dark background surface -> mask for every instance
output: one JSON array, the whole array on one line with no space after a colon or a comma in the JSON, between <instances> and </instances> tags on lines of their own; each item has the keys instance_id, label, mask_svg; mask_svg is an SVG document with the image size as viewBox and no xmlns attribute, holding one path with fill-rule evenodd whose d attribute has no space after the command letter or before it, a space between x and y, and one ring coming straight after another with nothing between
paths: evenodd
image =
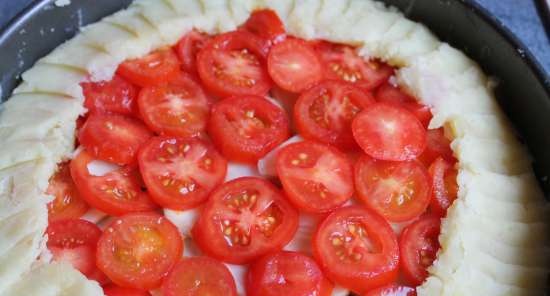
<instances>
[{"instance_id":1,"label":"dark background surface","mask_svg":"<svg viewBox=\"0 0 550 296\"><path fill-rule=\"evenodd\" d=\"M545 32L534 1L544 1L542 0L473 0L480 4L492 13L525 44L543 66L548 74L550 72L550 42ZM4 27L15 15L31 3L34 0L0 0L0 27ZM92 0L72 0L73 3L79 1L94 1Z\"/></svg>"}]
</instances>

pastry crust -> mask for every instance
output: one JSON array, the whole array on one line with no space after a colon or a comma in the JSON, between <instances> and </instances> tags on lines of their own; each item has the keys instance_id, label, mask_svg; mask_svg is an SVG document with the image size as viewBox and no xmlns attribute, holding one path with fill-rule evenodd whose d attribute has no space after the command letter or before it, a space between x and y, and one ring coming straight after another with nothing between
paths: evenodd
<instances>
[{"instance_id":1,"label":"pastry crust","mask_svg":"<svg viewBox=\"0 0 550 296\"><path fill-rule=\"evenodd\" d=\"M442 224L441 249L426 282L418 288L418 295L543 295L550 264L549 260L550 232L547 216L548 207L532 173L529 156L525 148L520 144L497 104L487 78L475 63L462 53L437 39L425 26L408 20L397 10L370 0L138 0L128 8L84 28L80 34L37 62L35 66L23 74L23 81L3 108L0 118L0 135L4 140L0 153L0 244L0 295L102 295L101 289L68 266L59 264L45 264L31 268L44 246L42 235L47 224L46 197L44 191L57 163L66 158L73 149L75 124L77 117L84 112L79 82L86 80L95 81L109 79L121 61L143 55L156 48L172 44L193 27L212 33L231 30L244 21L254 9L264 7L276 9L289 33L304 38L320 38L357 45L364 56L379 58L401 69L397 73L398 83L431 108L434 115L429 128L444 127L453 138L452 148L459 161L459 196Z\"/></svg>"}]
</instances>

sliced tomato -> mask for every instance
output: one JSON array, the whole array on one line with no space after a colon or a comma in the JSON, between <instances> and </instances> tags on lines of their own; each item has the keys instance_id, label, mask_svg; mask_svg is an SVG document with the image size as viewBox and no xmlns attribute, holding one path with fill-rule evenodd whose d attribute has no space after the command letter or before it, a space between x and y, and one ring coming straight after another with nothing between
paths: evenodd
<instances>
[{"instance_id":1,"label":"sliced tomato","mask_svg":"<svg viewBox=\"0 0 550 296\"><path fill-rule=\"evenodd\" d=\"M103 287L103 291L106 296L151 296L151 294L147 291L137 289L121 287L113 284L109 284L109 285Z\"/></svg>"},{"instance_id":2,"label":"sliced tomato","mask_svg":"<svg viewBox=\"0 0 550 296\"><path fill-rule=\"evenodd\" d=\"M415 296L417 295L415 289L410 287L393 284L385 286L369 291L368 293L364 294L364 296Z\"/></svg>"},{"instance_id":3,"label":"sliced tomato","mask_svg":"<svg viewBox=\"0 0 550 296\"><path fill-rule=\"evenodd\" d=\"M449 162L440 157L438 157L429 168L429 172L432 178L432 197L430 207L431 212L441 217L445 216L447 210L452 204L457 197L458 188L457 177L458 172L454 167L454 163Z\"/></svg>"},{"instance_id":4,"label":"sliced tomato","mask_svg":"<svg viewBox=\"0 0 550 296\"><path fill-rule=\"evenodd\" d=\"M237 296L236 286L232 275L227 267L222 263L210 257L194 257L190 258L185 258L178 263L167 276L164 280L162 286L162 296L191 296L218 295Z\"/></svg>"},{"instance_id":5,"label":"sliced tomato","mask_svg":"<svg viewBox=\"0 0 550 296\"><path fill-rule=\"evenodd\" d=\"M327 276L334 282L356 293L363 293L369 290L392 282L398 277L399 253L397 240L390 225L382 217L367 209L357 206L338 208L325 218L318 226L313 238L313 250L316 258Z\"/></svg>"},{"instance_id":6,"label":"sliced tomato","mask_svg":"<svg viewBox=\"0 0 550 296\"><path fill-rule=\"evenodd\" d=\"M212 189L223 182L227 169L227 162L215 149L209 142L195 138L154 137L144 146L139 155L139 167L148 190L154 200L163 207L180 210L194 208L205 200Z\"/></svg>"},{"instance_id":7,"label":"sliced tomato","mask_svg":"<svg viewBox=\"0 0 550 296\"><path fill-rule=\"evenodd\" d=\"M355 184L359 199L367 206L380 214L390 221L395 222L404 222L415 218L421 215L427 208L430 202L431 194L431 181L428 172L423 165L416 161L396 162L377 160L364 155L356 164L355 169Z\"/></svg>"},{"instance_id":8,"label":"sliced tomato","mask_svg":"<svg viewBox=\"0 0 550 296\"><path fill-rule=\"evenodd\" d=\"M269 53L267 63L269 73L274 82L283 89L292 92L302 92L320 81L323 77L322 66L318 56L314 49L306 42L300 39L288 38L283 41L273 46Z\"/></svg>"},{"instance_id":9,"label":"sliced tomato","mask_svg":"<svg viewBox=\"0 0 550 296\"><path fill-rule=\"evenodd\" d=\"M374 60L367 60L359 56L353 47L346 45L321 41L315 43L315 47L323 64L324 74L327 79L340 79L354 84L367 90L372 90L388 80L393 73L393 68L387 64Z\"/></svg>"},{"instance_id":10,"label":"sliced tomato","mask_svg":"<svg viewBox=\"0 0 550 296\"><path fill-rule=\"evenodd\" d=\"M328 296L332 295L333 284L324 276L320 268L312 258L301 253L282 251L280 252L267 255L254 262L249 268L246 279L246 288L248 296L267 296L290 295L307 295Z\"/></svg>"},{"instance_id":11,"label":"sliced tomato","mask_svg":"<svg viewBox=\"0 0 550 296\"><path fill-rule=\"evenodd\" d=\"M377 89L375 96L378 101L387 103L394 104L401 106L405 108L415 115L425 128L427 127L432 118L431 111L429 107L421 104L414 98L408 95L402 91L397 87L394 86L389 83L386 83Z\"/></svg>"},{"instance_id":12,"label":"sliced tomato","mask_svg":"<svg viewBox=\"0 0 550 296\"><path fill-rule=\"evenodd\" d=\"M411 113L405 109L391 104L380 103L376 103L371 105L356 116L352 124L352 129L353 135L356 141L366 154L377 159L396 161L402 161L414 159L424 151L426 144L426 131L418 119Z\"/></svg>"},{"instance_id":13,"label":"sliced tomato","mask_svg":"<svg viewBox=\"0 0 550 296\"><path fill-rule=\"evenodd\" d=\"M329 146L309 141L303 141L290 144L284 147L278 152L276 164L277 172L284 189L287 194L290 201L299 208L305 211L312 212L326 212L335 209L350 199L354 192L353 183L353 171L352 166L349 162L347 156L336 149Z\"/></svg>"},{"instance_id":14,"label":"sliced tomato","mask_svg":"<svg viewBox=\"0 0 550 296\"><path fill-rule=\"evenodd\" d=\"M171 48L167 47L152 52L145 56L135 59L128 60L122 63L118 68L117 73L132 83L142 87L163 84L177 75L180 70L180 63L177 56Z\"/></svg>"},{"instance_id":15,"label":"sliced tomato","mask_svg":"<svg viewBox=\"0 0 550 296\"><path fill-rule=\"evenodd\" d=\"M211 193L208 201L202 211L200 218L195 224L192 231L194 238L202 251L213 257L230 263L243 264L268 253L279 250L291 240L297 228L298 222L298 213L285 199L276 187L264 179L252 177L243 177L225 183Z\"/></svg>"},{"instance_id":16,"label":"sliced tomato","mask_svg":"<svg viewBox=\"0 0 550 296\"><path fill-rule=\"evenodd\" d=\"M435 216L424 216L405 228L401 235L399 244L400 246L401 265L404 276L408 283L414 286L420 285L428 276L427 268L431 266L436 257L439 246L438 238L440 230L440 218Z\"/></svg>"},{"instance_id":17,"label":"sliced tomato","mask_svg":"<svg viewBox=\"0 0 550 296\"><path fill-rule=\"evenodd\" d=\"M428 130L426 135L427 143L424 152L417 158L428 168L437 158L441 157L445 160L449 162L454 162L456 161L453 155L453 152L450 147L451 141L445 136L443 128L434 129Z\"/></svg>"},{"instance_id":18,"label":"sliced tomato","mask_svg":"<svg viewBox=\"0 0 550 296\"><path fill-rule=\"evenodd\" d=\"M162 279L181 258L183 251L183 239L176 226L163 216L153 213L133 213L118 218L108 226L97 244L97 266L116 284L123 287L147 290L160 286Z\"/></svg>"},{"instance_id":19,"label":"sliced tomato","mask_svg":"<svg viewBox=\"0 0 550 296\"><path fill-rule=\"evenodd\" d=\"M370 94L357 87L345 82L334 80L329 80L319 84L302 93L294 108L294 118L296 127L299 133L304 137L340 147L347 148L357 147L351 129L351 123L355 116L362 110L374 102L374 98Z\"/></svg>"},{"instance_id":20,"label":"sliced tomato","mask_svg":"<svg viewBox=\"0 0 550 296\"><path fill-rule=\"evenodd\" d=\"M186 34L178 43L176 47L176 51L181 61L183 70L194 75L198 75L197 70L196 61L198 52L203 49L206 44L211 38L208 34L193 29Z\"/></svg>"},{"instance_id":21,"label":"sliced tomato","mask_svg":"<svg viewBox=\"0 0 550 296\"><path fill-rule=\"evenodd\" d=\"M234 31L218 35L206 45L204 49L199 52L197 58L197 67L199 75L206 88L214 94L222 98L234 95L242 95L251 94L263 96L270 90L271 82L267 73L265 63L265 51L262 40L251 33L244 31Z\"/></svg>"},{"instance_id":22,"label":"sliced tomato","mask_svg":"<svg viewBox=\"0 0 550 296\"><path fill-rule=\"evenodd\" d=\"M91 275L95 269L95 255L96 245L102 233L100 229L94 224L85 220L79 219L64 219L50 222L46 231L48 238L47 247L51 252L54 261L64 261L69 263L75 268L87 276Z\"/></svg>"},{"instance_id":23,"label":"sliced tomato","mask_svg":"<svg viewBox=\"0 0 550 296\"><path fill-rule=\"evenodd\" d=\"M46 193L54 196L54 200L48 203L48 217L49 221L71 218L78 218L85 214L90 206L81 198L70 174L69 163L66 162L59 165L57 172L50 178L48 187Z\"/></svg>"},{"instance_id":24,"label":"sliced tomato","mask_svg":"<svg viewBox=\"0 0 550 296\"><path fill-rule=\"evenodd\" d=\"M185 74L181 73L177 77L164 85L155 86L143 88L140 93L138 101L141 117L150 129L160 134L176 136L193 136L197 135L205 130L209 111L209 102L201 86Z\"/></svg>"},{"instance_id":25,"label":"sliced tomato","mask_svg":"<svg viewBox=\"0 0 550 296\"><path fill-rule=\"evenodd\" d=\"M269 45L274 44L281 41L286 37L286 33L285 28L283 23L276 13L276 12L270 9L261 9L253 12L245 23L242 28L248 31L269 42Z\"/></svg>"},{"instance_id":26,"label":"sliced tomato","mask_svg":"<svg viewBox=\"0 0 550 296\"><path fill-rule=\"evenodd\" d=\"M140 148L153 134L140 122L131 118L119 115L95 114L91 114L86 121L80 130L78 136L81 145L87 149L93 156L99 159L122 165L135 162L137 153Z\"/></svg>"},{"instance_id":27,"label":"sliced tomato","mask_svg":"<svg viewBox=\"0 0 550 296\"><path fill-rule=\"evenodd\" d=\"M70 166L71 174L76 185L81 195L86 202L97 209L111 215L120 215L131 212L149 211L154 209L158 206L152 202L147 193L142 191L142 184L137 169L130 167L122 167L114 171L108 173L102 176L95 176L91 174L88 169L88 165L95 160L87 151L83 150L71 161Z\"/></svg>"},{"instance_id":28,"label":"sliced tomato","mask_svg":"<svg viewBox=\"0 0 550 296\"><path fill-rule=\"evenodd\" d=\"M137 105L136 100L138 92L137 88L133 85L118 75L115 75L110 81L90 82L85 82L81 83L83 91L85 97L84 106L91 113L116 113L124 115L135 115L137 110Z\"/></svg>"},{"instance_id":29,"label":"sliced tomato","mask_svg":"<svg viewBox=\"0 0 550 296\"><path fill-rule=\"evenodd\" d=\"M231 160L242 162L254 162L256 161L284 141L290 136L289 129L289 122L284 110L262 97L256 96L236 96L221 101L213 107L208 130L213 141L220 150L224 156Z\"/></svg>"}]
</instances>

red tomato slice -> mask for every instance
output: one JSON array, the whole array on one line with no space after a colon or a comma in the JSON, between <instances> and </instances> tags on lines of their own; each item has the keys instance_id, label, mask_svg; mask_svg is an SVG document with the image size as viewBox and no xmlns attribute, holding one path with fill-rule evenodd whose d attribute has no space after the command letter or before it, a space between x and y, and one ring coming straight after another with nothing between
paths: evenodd
<instances>
[{"instance_id":1,"label":"red tomato slice","mask_svg":"<svg viewBox=\"0 0 550 296\"><path fill-rule=\"evenodd\" d=\"M240 162L254 162L286 140L289 136L289 122L284 110L262 97L256 96L239 96L229 98L221 101L213 107L208 130L213 141L221 151L228 159Z\"/></svg>"},{"instance_id":2,"label":"red tomato slice","mask_svg":"<svg viewBox=\"0 0 550 296\"><path fill-rule=\"evenodd\" d=\"M185 258L173 268L164 280L162 286L162 296L189 296L218 295L237 296L236 286L232 275L227 267L222 263L210 257L194 257L190 258Z\"/></svg>"},{"instance_id":3,"label":"red tomato slice","mask_svg":"<svg viewBox=\"0 0 550 296\"><path fill-rule=\"evenodd\" d=\"M211 38L208 34L195 30L191 30L179 41L176 47L176 51L181 61L183 70L194 75L198 75L197 71L196 60L198 52L203 49L206 44Z\"/></svg>"},{"instance_id":4,"label":"red tomato slice","mask_svg":"<svg viewBox=\"0 0 550 296\"><path fill-rule=\"evenodd\" d=\"M355 167L355 184L359 199L367 206L380 214L390 221L395 222L404 222L415 218L421 215L427 208L429 204L431 196L431 186L430 177L426 169L418 161L394 162L376 160L364 155L358 162Z\"/></svg>"},{"instance_id":5,"label":"red tomato slice","mask_svg":"<svg viewBox=\"0 0 550 296\"><path fill-rule=\"evenodd\" d=\"M436 257L439 246L438 238L440 230L440 218L433 216L425 216L416 221L405 228L401 235L399 243L400 247L401 265L403 273L407 281L414 286L420 285L424 281L428 275L427 268L431 266Z\"/></svg>"},{"instance_id":6,"label":"red tomato slice","mask_svg":"<svg viewBox=\"0 0 550 296\"><path fill-rule=\"evenodd\" d=\"M447 210L452 204L457 197L458 188L457 179L457 171L454 167L454 164L443 159L439 156L429 168L429 172L432 178L432 197L430 207L431 212L441 217L445 216Z\"/></svg>"},{"instance_id":7,"label":"red tomato slice","mask_svg":"<svg viewBox=\"0 0 550 296\"><path fill-rule=\"evenodd\" d=\"M141 116L148 127L157 133L175 136L195 136L205 130L209 109L208 100L200 85L182 73L177 78L164 85L155 86L143 88L140 93L138 103Z\"/></svg>"},{"instance_id":8,"label":"red tomato slice","mask_svg":"<svg viewBox=\"0 0 550 296\"><path fill-rule=\"evenodd\" d=\"M276 13L276 12L270 9L261 9L253 12L243 26L243 30L244 29L256 35L272 44L279 42L285 39L286 33L284 25Z\"/></svg>"},{"instance_id":9,"label":"red tomato slice","mask_svg":"<svg viewBox=\"0 0 550 296\"><path fill-rule=\"evenodd\" d=\"M142 87L163 84L170 80L178 74L180 70L180 63L177 56L170 47L165 48L154 51L143 57L126 61L121 64L118 69L117 73L131 82Z\"/></svg>"},{"instance_id":10,"label":"red tomato slice","mask_svg":"<svg viewBox=\"0 0 550 296\"><path fill-rule=\"evenodd\" d=\"M267 64L269 74L276 84L283 89L292 92L301 92L319 82L323 76L321 63L317 54L311 46L303 40L291 38L287 39L273 46L269 52Z\"/></svg>"},{"instance_id":11,"label":"red tomato slice","mask_svg":"<svg viewBox=\"0 0 550 296\"><path fill-rule=\"evenodd\" d=\"M48 187L46 193L54 196L54 200L48 203L48 217L49 221L71 218L78 218L85 214L89 207L85 201L80 196L71 176L68 163L62 163L59 167L55 175L50 178Z\"/></svg>"},{"instance_id":12,"label":"red tomato slice","mask_svg":"<svg viewBox=\"0 0 550 296\"><path fill-rule=\"evenodd\" d=\"M392 284L390 285L384 286L370 291L367 293L363 295L365 296L415 296L417 295L415 289L410 287Z\"/></svg>"},{"instance_id":13,"label":"red tomato slice","mask_svg":"<svg viewBox=\"0 0 550 296\"><path fill-rule=\"evenodd\" d=\"M78 270L87 276L91 275L95 269L95 255L96 245L102 232L95 224L81 219L65 219L63 220L57 220L49 223L46 233L48 237L47 247L51 251L54 261L64 261L69 263Z\"/></svg>"},{"instance_id":14,"label":"red tomato slice","mask_svg":"<svg viewBox=\"0 0 550 296\"><path fill-rule=\"evenodd\" d=\"M129 167L123 167L119 169L108 173L103 176L94 176L89 173L88 168L88 164L95 159L87 152L83 150L71 161L70 166L71 174L76 185L81 195L86 202L97 209L111 215L120 215L131 212L149 211L158 207L152 202L147 193L142 191L142 183L136 169Z\"/></svg>"},{"instance_id":15,"label":"red tomato slice","mask_svg":"<svg viewBox=\"0 0 550 296\"><path fill-rule=\"evenodd\" d=\"M393 282L397 278L399 261L399 252L397 240L390 225L382 217L367 209L357 206L338 208L325 218L319 225L313 238L313 249L315 257L328 277L334 282L357 293L363 293L373 288Z\"/></svg>"},{"instance_id":16,"label":"red tomato slice","mask_svg":"<svg viewBox=\"0 0 550 296\"><path fill-rule=\"evenodd\" d=\"M375 60L366 60L359 56L354 48L346 45L330 43L330 42L321 41L315 43L315 47L323 64L325 77L329 79L340 79L354 84L367 90L372 90L388 80L393 73L393 67Z\"/></svg>"},{"instance_id":17,"label":"red tomato slice","mask_svg":"<svg viewBox=\"0 0 550 296\"><path fill-rule=\"evenodd\" d=\"M139 164L142 175L149 192L154 200L163 207L180 210L194 208L205 200L212 189L223 182L227 168L227 162L214 148L209 142L195 138L154 137L144 146L139 155Z\"/></svg>"},{"instance_id":18,"label":"red tomato slice","mask_svg":"<svg viewBox=\"0 0 550 296\"><path fill-rule=\"evenodd\" d=\"M328 296L332 295L333 284L325 278L320 268L314 260L308 256L297 252L289 252L283 251L265 256L253 263L249 268L246 280L246 288L248 296L267 296L290 295L307 295Z\"/></svg>"},{"instance_id":19,"label":"red tomato slice","mask_svg":"<svg viewBox=\"0 0 550 296\"><path fill-rule=\"evenodd\" d=\"M153 213L132 213L117 219L106 228L97 245L97 266L116 284L123 287L147 290L158 287L161 283L163 277L168 273L181 257L183 252L183 239L176 226L163 216Z\"/></svg>"},{"instance_id":20,"label":"red tomato slice","mask_svg":"<svg viewBox=\"0 0 550 296\"><path fill-rule=\"evenodd\" d=\"M234 31L227 33L218 35L199 52L197 58L197 67L199 75L206 88L219 97L225 97L233 95L244 95L248 94L261 95L265 95L269 90L271 86L270 80L265 68L265 50L262 45L263 41L251 33L244 31Z\"/></svg>"},{"instance_id":21,"label":"red tomato slice","mask_svg":"<svg viewBox=\"0 0 550 296\"><path fill-rule=\"evenodd\" d=\"M443 128L428 130L426 135L427 143L424 152L417 158L428 168L437 158L441 157L445 160L450 162L454 162L456 161L453 155L453 152L450 147L451 141L445 137L444 130Z\"/></svg>"},{"instance_id":22,"label":"red tomato slice","mask_svg":"<svg viewBox=\"0 0 550 296\"><path fill-rule=\"evenodd\" d=\"M395 87L388 83L381 86L376 92L375 96L378 101L401 106L405 108L415 115L425 128L427 127L432 118L431 111L429 107L421 104L415 99L411 97L399 89L400 88Z\"/></svg>"},{"instance_id":23,"label":"red tomato slice","mask_svg":"<svg viewBox=\"0 0 550 296\"><path fill-rule=\"evenodd\" d=\"M121 287L113 284L109 284L109 285L103 287L103 291L106 296L151 296L151 295L148 291L138 290L140 289L127 288Z\"/></svg>"},{"instance_id":24,"label":"red tomato slice","mask_svg":"<svg viewBox=\"0 0 550 296\"><path fill-rule=\"evenodd\" d=\"M304 141L290 144L284 147L278 152L276 164L277 172L284 189L287 194L290 201L299 208L305 211L312 212L326 212L335 209L350 199L354 192L353 183L353 171L352 166L349 162L347 156L336 149L329 146L309 141Z\"/></svg>"},{"instance_id":25,"label":"red tomato slice","mask_svg":"<svg viewBox=\"0 0 550 296\"><path fill-rule=\"evenodd\" d=\"M194 239L203 251L211 256L224 261L237 264L243 264L268 253L279 250L291 240L297 228L298 220L298 213L285 199L276 187L264 179L251 177L243 177L225 183L219 187L212 193L192 231Z\"/></svg>"},{"instance_id":26,"label":"red tomato slice","mask_svg":"<svg viewBox=\"0 0 550 296\"><path fill-rule=\"evenodd\" d=\"M131 118L119 115L115 115L91 114L86 121L80 130L78 137L81 144L96 158L122 165L135 162L137 153L140 148L153 134L140 122Z\"/></svg>"},{"instance_id":27,"label":"red tomato slice","mask_svg":"<svg viewBox=\"0 0 550 296\"><path fill-rule=\"evenodd\" d=\"M351 124L354 117L363 109L374 102L374 98L370 94L357 87L345 82L333 80L334 81L325 81L311 88L303 93L298 100L294 108L294 118L297 130L303 137L333 145L345 148L350 148L357 147L351 129Z\"/></svg>"},{"instance_id":28,"label":"red tomato slice","mask_svg":"<svg viewBox=\"0 0 550 296\"><path fill-rule=\"evenodd\" d=\"M124 115L135 115L137 110L136 100L138 91L136 87L118 75L115 75L112 80L108 81L94 82L85 82L81 84L85 98L84 105L88 110L89 113L116 113Z\"/></svg>"},{"instance_id":29,"label":"red tomato slice","mask_svg":"<svg viewBox=\"0 0 550 296\"><path fill-rule=\"evenodd\" d=\"M415 158L424 151L426 144L426 132L423 126L414 115L405 109L390 104L380 103L375 103L370 106L357 115L352 124L352 131L355 139L364 152L374 158L383 160L400 161L411 160Z\"/></svg>"}]
</instances>

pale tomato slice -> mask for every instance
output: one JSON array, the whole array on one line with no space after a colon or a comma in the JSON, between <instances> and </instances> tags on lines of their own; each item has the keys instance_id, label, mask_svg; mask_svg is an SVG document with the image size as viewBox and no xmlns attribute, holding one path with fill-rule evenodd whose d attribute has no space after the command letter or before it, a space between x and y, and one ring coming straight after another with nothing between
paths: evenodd
<instances>
[{"instance_id":1,"label":"pale tomato slice","mask_svg":"<svg viewBox=\"0 0 550 296\"><path fill-rule=\"evenodd\" d=\"M417 295L415 289L410 287L398 285L396 284L392 284L385 286L372 290L365 294L363 295L366 296L415 296Z\"/></svg>"},{"instance_id":2,"label":"pale tomato slice","mask_svg":"<svg viewBox=\"0 0 550 296\"><path fill-rule=\"evenodd\" d=\"M429 172L432 178L432 197L430 207L431 212L441 217L445 216L447 210L452 204L457 197L458 190L457 177L458 172L454 166L454 163L447 161L440 157L438 157L429 168Z\"/></svg>"},{"instance_id":3,"label":"pale tomato slice","mask_svg":"<svg viewBox=\"0 0 550 296\"><path fill-rule=\"evenodd\" d=\"M445 135L443 128L434 129L428 130L426 134L427 142L424 152L417 158L428 168L436 159L440 157L449 162L454 162L456 161L454 157L453 152L450 147L451 142Z\"/></svg>"},{"instance_id":4,"label":"pale tomato slice","mask_svg":"<svg viewBox=\"0 0 550 296\"><path fill-rule=\"evenodd\" d=\"M182 69L187 72L194 75L195 77L198 75L197 71L196 60L198 52L203 49L206 44L211 38L210 36L203 32L198 31L194 29L186 34L178 43L176 46L176 52L178 55L182 64Z\"/></svg>"},{"instance_id":5,"label":"pale tomato slice","mask_svg":"<svg viewBox=\"0 0 550 296\"><path fill-rule=\"evenodd\" d=\"M46 193L54 196L54 200L48 203L48 217L49 221L60 219L74 218L78 218L85 214L90 206L82 199L70 174L69 163L66 162L59 165L57 172L50 178L48 187Z\"/></svg>"}]
</instances>

